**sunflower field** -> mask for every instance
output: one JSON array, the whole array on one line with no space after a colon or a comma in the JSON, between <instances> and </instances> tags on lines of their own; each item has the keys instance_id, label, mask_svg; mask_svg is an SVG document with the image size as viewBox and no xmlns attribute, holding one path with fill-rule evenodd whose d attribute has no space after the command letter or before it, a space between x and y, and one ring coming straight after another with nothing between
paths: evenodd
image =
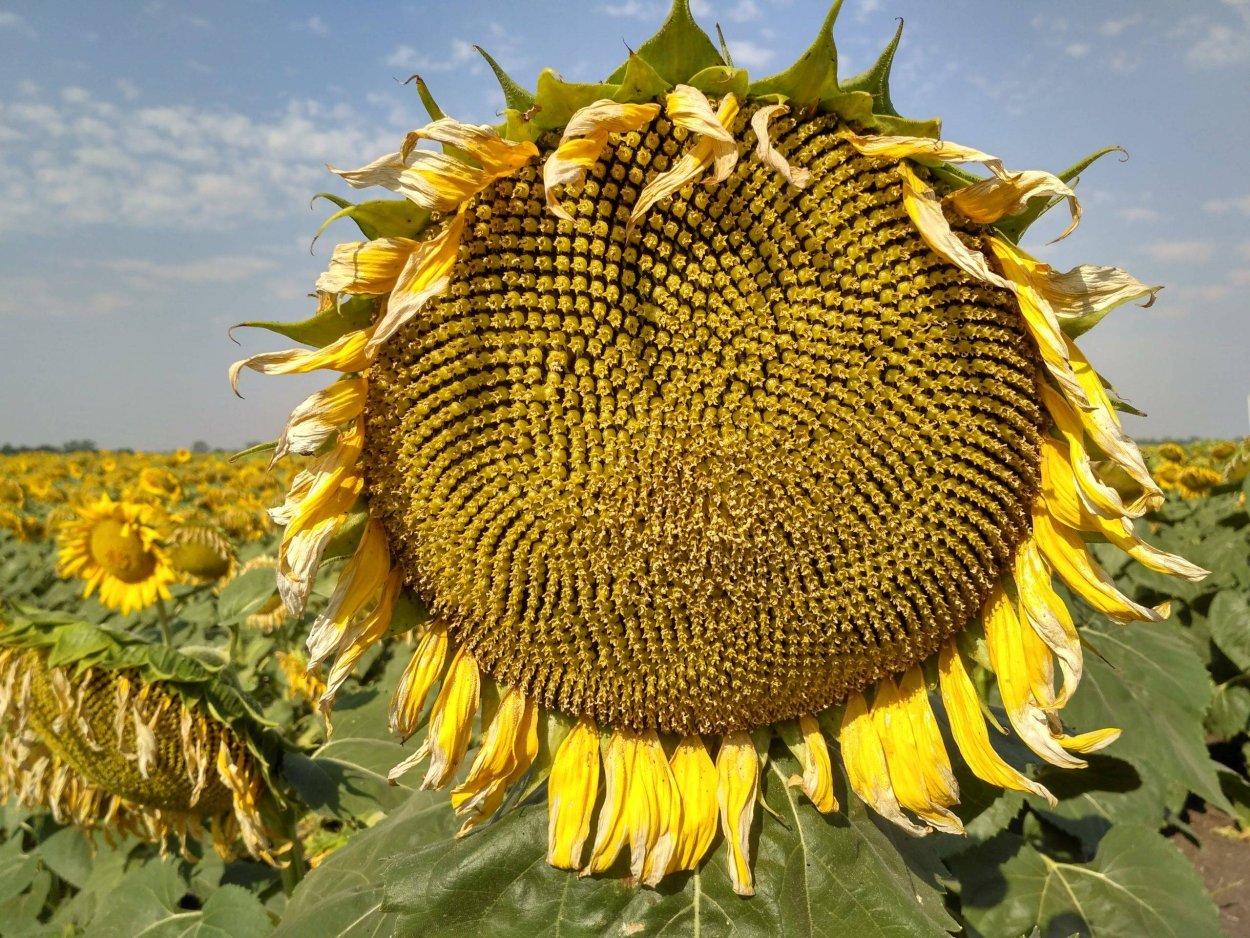
<instances>
[{"instance_id":1,"label":"sunflower field","mask_svg":"<svg viewBox=\"0 0 1250 938\"><path fill-rule=\"evenodd\" d=\"M601 84L568 84L548 69L528 92L488 57L507 101L499 127L457 122L416 78L430 121L364 167L330 170L367 196L357 203L326 194L350 238L334 248L306 321L242 323L300 346L242 358L228 376L328 374L268 442L240 453L29 450L0 455L0 936L235 936L962 935L983 938L1250 934L1250 439L1133 442L1119 415L1132 412L1077 343L1120 304L1152 302L1158 290L1111 266L1056 270L1019 246L1030 224L1053 208L1076 230L1083 210L1073 186L1104 149L1061 173L1015 169L894 110L889 83L898 35L864 74L838 76L833 8L809 51L782 73L749 77L676 0L665 24Z\"/></svg>"}]
</instances>

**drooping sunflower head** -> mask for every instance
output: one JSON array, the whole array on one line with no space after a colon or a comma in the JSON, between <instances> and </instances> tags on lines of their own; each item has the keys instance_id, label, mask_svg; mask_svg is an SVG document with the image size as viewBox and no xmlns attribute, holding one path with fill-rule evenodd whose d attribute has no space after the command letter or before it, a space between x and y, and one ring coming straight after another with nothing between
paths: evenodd
<instances>
[{"instance_id":1,"label":"drooping sunflower head","mask_svg":"<svg viewBox=\"0 0 1250 938\"><path fill-rule=\"evenodd\" d=\"M937 123L903 120L890 105L889 72L898 36L868 73L839 81L830 14L812 48L788 71L753 82L723 59L678 0L665 26L602 85L570 85L545 71L532 95L500 73L509 106L502 129L446 119L419 86L434 120L364 168L336 171L354 187L383 186L403 199L341 204L368 240L338 245L317 287L321 303L313 319L278 330L317 348L258 355L234 365L273 375L329 368L343 376L296 407L273 452L314 456L271 517L285 529L276 572L287 608L301 614L326 545L357 527L360 539L309 639L311 667L332 659L323 709L365 649L388 633L394 608L415 599L433 613L393 702L391 728L406 739L429 717L424 742L396 772L427 762L425 786L447 786L468 830L498 810L509 786L531 771L548 775L550 863L603 873L627 847L633 874L647 884L701 862L721 826L736 890L752 891L748 843L763 755L776 734L805 766L799 783L820 811L836 811L830 742L838 742L850 789L880 813L915 833L961 830L949 741L983 780L1050 797L991 748L960 633L982 631L1008 721L1039 757L1065 767L1115 738L1115 729L1068 735L1058 715L1081 677L1081 643L1052 577L1056 574L1097 611L1124 622L1162 617L1116 592L1086 542L1106 539L1153 569L1196 579L1204 572L1139 540L1131 521L1163 500L1100 379L1073 341L1115 306L1155 291L1113 267L1055 271L1017 247L1019 235L1050 204L1066 204L1075 228L1081 209L1068 183L1092 158L1064 173L1010 172L992 155L937 139ZM941 735L933 701L944 707L952 734ZM977 163L989 171L979 178L954 165ZM483 729L468 760L477 709Z\"/></svg>"},{"instance_id":2,"label":"drooping sunflower head","mask_svg":"<svg viewBox=\"0 0 1250 938\"><path fill-rule=\"evenodd\" d=\"M1177 464L1184 464L1187 458L1187 454L1184 447L1176 443L1168 442L1157 447L1156 452L1157 456L1162 460Z\"/></svg>"},{"instance_id":3,"label":"drooping sunflower head","mask_svg":"<svg viewBox=\"0 0 1250 938\"><path fill-rule=\"evenodd\" d=\"M159 507L125 501L115 502L106 494L80 506L76 518L62 524L59 531L59 572L62 577L76 577L85 581L84 597L97 591L101 604L125 614L152 606L159 598L169 599L168 586L176 577L161 539L168 516Z\"/></svg>"},{"instance_id":4,"label":"drooping sunflower head","mask_svg":"<svg viewBox=\"0 0 1250 938\"><path fill-rule=\"evenodd\" d=\"M143 644L97 625L31 613L0 624L0 796L49 810L57 821L108 835L126 834L166 846L173 836L187 853L187 838L210 839L221 856L234 856L240 842L249 854L274 863L283 847L265 817L277 803L269 768L278 750L245 697L218 674L168 648Z\"/></svg>"},{"instance_id":5,"label":"drooping sunflower head","mask_svg":"<svg viewBox=\"0 0 1250 938\"><path fill-rule=\"evenodd\" d=\"M194 582L207 583L227 579L232 575L236 565L234 548L226 537L213 526L198 524L183 524L174 528L168 536L167 544L170 563L175 571Z\"/></svg>"},{"instance_id":6,"label":"drooping sunflower head","mask_svg":"<svg viewBox=\"0 0 1250 938\"><path fill-rule=\"evenodd\" d=\"M1202 498L1209 494L1211 489L1223 481L1223 473L1204 465L1187 465L1180 469L1176 477L1176 488L1184 498L1191 499Z\"/></svg>"}]
</instances>

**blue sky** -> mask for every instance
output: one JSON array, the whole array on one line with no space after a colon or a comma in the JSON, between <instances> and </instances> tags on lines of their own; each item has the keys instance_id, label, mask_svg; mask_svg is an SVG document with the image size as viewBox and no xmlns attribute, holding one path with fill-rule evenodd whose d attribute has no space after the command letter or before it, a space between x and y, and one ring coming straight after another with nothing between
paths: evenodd
<instances>
[{"instance_id":1,"label":"blue sky","mask_svg":"<svg viewBox=\"0 0 1250 938\"><path fill-rule=\"evenodd\" d=\"M0 3L0 264L9 285L0 295L5 407L0 409L0 442L35 444L89 436L107 447L172 448L200 439L229 448L275 436L289 407L325 379L243 377L244 402L230 394L225 369L236 357L289 344L277 336L243 330L233 345L225 329L241 319L303 319L313 308L307 296L335 241L355 239L349 223L331 230L310 256L309 240L330 206L308 201L317 190L349 194L323 165L358 166L395 147L403 134L427 119L406 76L422 73L448 114L487 123L503 102L471 44L481 44L524 84L549 65L571 80L600 80L659 26L668 4L636 0L489 4L478 0L359 4L245 2ZM837 30L843 75L865 68L904 16L906 26L894 78L894 102L909 117L943 116L945 137L995 153L1011 168L1059 169L1104 144L1123 145L1132 159L1106 158L1081 179L1086 220L1067 242L1043 246L1059 228L1042 226L1025 243L1054 265L1113 264L1167 287L1151 309L1123 306L1086 340L1096 367L1151 417L1129 424L1139 437L1246 434L1250 359L1250 0L1114 0L1014 3L962 0L847 0ZM761 76L787 66L809 43L826 10L808 0L699 0L694 9L706 29L720 21L736 63Z\"/></svg>"}]
</instances>

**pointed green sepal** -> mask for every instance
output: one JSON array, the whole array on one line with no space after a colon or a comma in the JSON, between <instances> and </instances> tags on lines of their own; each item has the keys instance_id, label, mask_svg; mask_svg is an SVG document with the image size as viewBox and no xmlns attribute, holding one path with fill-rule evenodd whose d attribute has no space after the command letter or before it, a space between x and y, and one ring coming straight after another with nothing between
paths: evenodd
<instances>
[{"instance_id":1,"label":"pointed green sepal","mask_svg":"<svg viewBox=\"0 0 1250 938\"><path fill-rule=\"evenodd\" d=\"M942 123L937 117L924 120L911 119L889 115L874 114L870 126L884 134L940 139Z\"/></svg>"},{"instance_id":2,"label":"pointed green sepal","mask_svg":"<svg viewBox=\"0 0 1250 938\"><path fill-rule=\"evenodd\" d=\"M1065 200L1061 198L1050 198L1038 197L1031 200L1026 211L1017 216L1004 218L995 223L995 227L1010 241L1017 243L1034 223L1051 208ZM1085 169L1104 156L1113 152L1127 153L1122 147L1112 146L1103 148L1083 158L1058 174L1058 178L1065 183L1072 183Z\"/></svg>"},{"instance_id":3,"label":"pointed green sepal","mask_svg":"<svg viewBox=\"0 0 1250 938\"><path fill-rule=\"evenodd\" d=\"M883 51L874 65L864 72L840 83L842 91L865 91L873 97L873 110L876 114L900 117L890 98L889 81L891 67L902 35L903 22L900 18L893 38Z\"/></svg>"},{"instance_id":4,"label":"pointed green sepal","mask_svg":"<svg viewBox=\"0 0 1250 938\"><path fill-rule=\"evenodd\" d=\"M864 126L870 125L874 117L872 96L866 92L860 91L838 92L820 99L819 104L820 110L827 113L832 112L845 120Z\"/></svg>"},{"instance_id":5,"label":"pointed green sepal","mask_svg":"<svg viewBox=\"0 0 1250 938\"><path fill-rule=\"evenodd\" d=\"M546 69L538 76L536 102L539 109L534 115L532 123L542 130L551 130L563 128L575 112L599 99L613 99L620 89L619 83L565 83L554 70Z\"/></svg>"},{"instance_id":6,"label":"pointed green sepal","mask_svg":"<svg viewBox=\"0 0 1250 938\"><path fill-rule=\"evenodd\" d=\"M641 45L637 52L661 76L672 85L686 82L690 77L707 68L725 63L709 36L701 29L692 17L688 0L674 0L669 16L656 34ZM609 83L620 84L623 80L628 62L618 67L608 79Z\"/></svg>"},{"instance_id":7,"label":"pointed green sepal","mask_svg":"<svg viewBox=\"0 0 1250 938\"><path fill-rule=\"evenodd\" d=\"M687 84L705 93L719 98L729 93L735 94L740 101L749 93L749 77L746 70L720 65L704 69L691 77Z\"/></svg>"},{"instance_id":8,"label":"pointed green sepal","mask_svg":"<svg viewBox=\"0 0 1250 938\"><path fill-rule=\"evenodd\" d=\"M414 83L421 101L429 116L432 121L440 120L446 116L436 102L425 81L418 75L413 75L407 80Z\"/></svg>"},{"instance_id":9,"label":"pointed green sepal","mask_svg":"<svg viewBox=\"0 0 1250 938\"><path fill-rule=\"evenodd\" d=\"M515 142L535 142L543 132L543 128L537 125L533 119L541 109L537 105L523 112L508 108L500 112L504 118L504 123L496 128L503 138Z\"/></svg>"},{"instance_id":10,"label":"pointed green sepal","mask_svg":"<svg viewBox=\"0 0 1250 938\"><path fill-rule=\"evenodd\" d=\"M329 193L319 193L312 199L323 198L339 206L340 210L325 220L316 233L313 240L314 244L330 224L341 218L352 218L367 239L390 237L416 238L428 225L432 214L406 199L392 200L372 200L355 204Z\"/></svg>"},{"instance_id":11,"label":"pointed green sepal","mask_svg":"<svg viewBox=\"0 0 1250 938\"><path fill-rule=\"evenodd\" d=\"M272 440L267 442L259 443L234 453L228 457L227 461L233 463L254 455L273 452L277 447L277 440Z\"/></svg>"},{"instance_id":12,"label":"pointed green sepal","mask_svg":"<svg viewBox=\"0 0 1250 938\"><path fill-rule=\"evenodd\" d=\"M529 110L535 104L535 94L525 89L509 76L485 50L478 46L473 46L476 50L486 61L494 73L504 94L507 107L523 113Z\"/></svg>"},{"instance_id":13,"label":"pointed green sepal","mask_svg":"<svg viewBox=\"0 0 1250 938\"><path fill-rule=\"evenodd\" d=\"M834 25L842 4L842 0L834 0L815 41L791 67L783 72L760 79L749 87L752 98L767 94L782 94L798 107L809 107L824 99L831 98L838 93L837 70L837 53L833 35Z\"/></svg>"},{"instance_id":14,"label":"pointed green sepal","mask_svg":"<svg viewBox=\"0 0 1250 938\"><path fill-rule=\"evenodd\" d=\"M622 75L619 89L613 99L619 103L642 103L652 101L660 97L673 86L637 53L632 53L627 61Z\"/></svg>"},{"instance_id":15,"label":"pointed green sepal","mask_svg":"<svg viewBox=\"0 0 1250 938\"><path fill-rule=\"evenodd\" d=\"M372 296L351 297L336 306L332 304L306 320L291 323L272 321L252 321L242 322L230 327L228 334L241 327L262 328L315 348L322 348L349 332L367 327L376 315L380 299Z\"/></svg>"}]
</instances>

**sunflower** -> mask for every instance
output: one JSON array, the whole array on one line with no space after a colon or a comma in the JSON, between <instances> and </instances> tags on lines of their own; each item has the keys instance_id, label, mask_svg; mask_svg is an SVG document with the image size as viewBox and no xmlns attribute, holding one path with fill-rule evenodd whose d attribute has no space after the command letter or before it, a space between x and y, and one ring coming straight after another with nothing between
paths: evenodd
<instances>
[{"instance_id":1,"label":"sunflower","mask_svg":"<svg viewBox=\"0 0 1250 938\"><path fill-rule=\"evenodd\" d=\"M1184 448L1176 443L1168 442L1157 447L1156 452L1159 458L1167 462L1179 464L1183 464L1187 458L1187 454Z\"/></svg>"},{"instance_id":2,"label":"sunflower","mask_svg":"<svg viewBox=\"0 0 1250 938\"><path fill-rule=\"evenodd\" d=\"M318 313L281 331L316 347L255 355L232 366L274 375L329 369L342 377L296 406L273 451L313 456L271 517L284 526L277 584L291 614L302 615L325 546L351 526L363 532L308 640L311 667L331 660L323 711L365 650L388 633L393 609L411 594L433 612L392 703L391 728L405 739L429 722L423 742L392 775L425 765L424 787L448 787L465 833L492 816L518 781L547 778L550 864L602 874L626 851L632 876L652 886L669 872L696 868L721 830L736 892L753 893L749 838L768 746L778 737L804 768L794 779L820 812L836 811L833 741L853 793L912 834L960 830L957 787L934 703L944 710L956 751L982 780L1052 798L990 746L970 639L983 635L999 698L1018 737L1043 760L1071 768L1119 735L1113 727L1069 734L1059 715L1082 677L1081 639L1053 584L1055 575L1098 612L1123 622L1164 617L1118 593L1088 545L1107 540L1150 568L1194 580L1205 572L1142 542L1131 521L1163 501L1098 375L1073 341L1114 307L1157 291L1112 267L1056 271L1016 246L1020 233L1046 206L1065 204L1075 228L1082 209L1068 183L1093 157L1063 174L1008 171L995 156L937 138L938 123L903 120L890 105L889 74L898 35L866 74L838 81L831 12L813 46L790 70L755 82L723 60L678 0L665 26L602 85L572 85L545 71L533 95L497 70L510 105L500 129L445 118L419 82L433 120L366 167L335 171L353 187L385 187L403 200L340 203L368 240L338 245L318 283ZM1131 480L1127 497L1102 478L1109 466Z\"/></svg>"},{"instance_id":3,"label":"sunflower","mask_svg":"<svg viewBox=\"0 0 1250 938\"><path fill-rule=\"evenodd\" d=\"M236 565L234 548L223 534L212 526L196 524L185 524L175 527L169 534L167 541L169 561L174 570L192 582L207 583L230 579L233 575Z\"/></svg>"},{"instance_id":4,"label":"sunflower","mask_svg":"<svg viewBox=\"0 0 1250 938\"><path fill-rule=\"evenodd\" d=\"M157 507L124 501L115 502L107 494L80 507L76 518L60 525L59 574L64 578L77 577L85 580L84 598L99 590L100 603L123 614L148 608L158 600L171 597L167 586L177 578L160 539L160 529L167 519Z\"/></svg>"},{"instance_id":5,"label":"sunflower","mask_svg":"<svg viewBox=\"0 0 1250 938\"><path fill-rule=\"evenodd\" d=\"M250 614L245 620L245 624L258 629L264 634L270 634L280 628L287 618L287 610L275 588L272 596L254 613ZM251 559L239 567L235 576L241 576L254 570L267 568L277 570L277 561L274 557L259 556Z\"/></svg>"},{"instance_id":6,"label":"sunflower","mask_svg":"<svg viewBox=\"0 0 1250 938\"><path fill-rule=\"evenodd\" d=\"M1191 499L1202 498L1209 494L1212 487L1219 484L1223 481L1223 474L1207 466L1197 465L1183 467L1176 478L1176 488L1184 498Z\"/></svg>"},{"instance_id":7,"label":"sunflower","mask_svg":"<svg viewBox=\"0 0 1250 938\"><path fill-rule=\"evenodd\" d=\"M141 490L149 494L168 501L176 500L181 493L181 485L178 479L172 472L157 466L146 466L139 471L139 486Z\"/></svg>"},{"instance_id":8,"label":"sunflower","mask_svg":"<svg viewBox=\"0 0 1250 938\"><path fill-rule=\"evenodd\" d=\"M150 645L90 623L20 616L0 624L0 793L27 806L47 808L58 823L72 823L88 831L130 835L165 846L175 836L188 858L187 839L211 837L218 854L230 858L240 840L248 853L272 863L284 849L263 815L279 803L268 772L278 744L266 732L252 704L234 687L198 663L168 648Z\"/></svg>"}]
</instances>

